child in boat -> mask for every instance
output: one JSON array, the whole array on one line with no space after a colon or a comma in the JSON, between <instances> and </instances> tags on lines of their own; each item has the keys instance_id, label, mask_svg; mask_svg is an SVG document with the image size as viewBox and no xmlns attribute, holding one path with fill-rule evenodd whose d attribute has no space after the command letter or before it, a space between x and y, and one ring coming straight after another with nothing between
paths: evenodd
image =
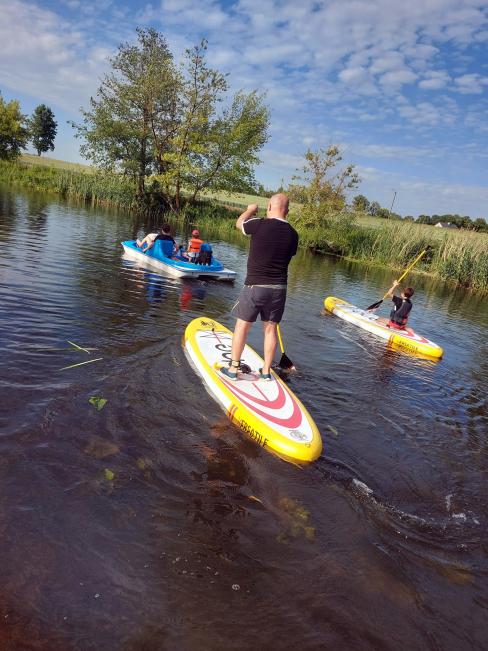
<instances>
[{"instance_id":1,"label":"child in boat","mask_svg":"<svg viewBox=\"0 0 488 651\"><path fill-rule=\"evenodd\" d=\"M211 246L208 242L203 242L201 246L200 252L199 256L197 260L198 264L205 265L211 265L212 261L212 255L213 251Z\"/></svg>"},{"instance_id":2,"label":"child in boat","mask_svg":"<svg viewBox=\"0 0 488 651\"><path fill-rule=\"evenodd\" d=\"M387 295L392 299L394 306L390 314L390 318L388 321L385 319L381 319L382 324L393 329L401 330L405 330L409 314L413 306L410 299L414 293L414 289L410 287L405 288L401 291L400 296L395 295L395 289L399 286L399 282L395 280Z\"/></svg>"},{"instance_id":3,"label":"child in boat","mask_svg":"<svg viewBox=\"0 0 488 651\"><path fill-rule=\"evenodd\" d=\"M184 250L184 246L182 245L178 245L176 253L175 251L174 259L180 260L183 261L188 261L188 257L186 252Z\"/></svg>"},{"instance_id":4,"label":"child in boat","mask_svg":"<svg viewBox=\"0 0 488 651\"><path fill-rule=\"evenodd\" d=\"M187 253L190 262L195 262L200 253L201 247L204 241L199 238L200 233L196 228L192 232L192 237L189 242Z\"/></svg>"}]
</instances>

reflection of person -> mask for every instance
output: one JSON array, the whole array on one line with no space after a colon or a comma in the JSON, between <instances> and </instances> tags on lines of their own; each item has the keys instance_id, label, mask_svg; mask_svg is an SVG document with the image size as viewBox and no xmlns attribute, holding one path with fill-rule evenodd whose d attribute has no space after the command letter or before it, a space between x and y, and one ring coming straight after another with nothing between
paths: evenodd
<instances>
[{"instance_id":1,"label":"reflection of person","mask_svg":"<svg viewBox=\"0 0 488 651\"><path fill-rule=\"evenodd\" d=\"M395 295L395 289L399 286L399 282L396 279L386 295L392 299L394 306L391 312L389 322L385 319L380 319L382 324L394 329L405 330L409 314L412 308L412 302L409 300L414 293L414 288L408 287L402 290L400 296Z\"/></svg>"},{"instance_id":2,"label":"reflection of person","mask_svg":"<svg viewBox=\"0 0 488 651\"><path fill-rule=\"evenodd\" d=\"M228 378L235 380L240 363L240 358L245 345L249 330L259 314L263 323L264 337L264 366L259 370L261 379L271 380L270 368L273 361L277 345L277 326L281 319L285 308L287 285L287 273L290 260L296 254L298 245L298 234L286 219L290 202L285 194L280 193L271 197L268 204L266 218L262 219L256 217L258 206L254 204L249 205L246 211L236 220L236 227L251 238L245 283L236 305L237 311L237 320L233 337L230 367L221 367L221 372Z\"/></svg>"},{"instance_id":3,"label":"reflection of person","mask_svg":"<svg viewBox=\"0 0 488 651\"><path fill-rule=\"evenodd\" d=\"M200 252L201 246L203 244L203 240L199 239L199 231L196 229L192 231L192 237L189 242L188 247L187 254L190 262L195 262L197 257L198 257Z\"/></svg>"}]
</instances>

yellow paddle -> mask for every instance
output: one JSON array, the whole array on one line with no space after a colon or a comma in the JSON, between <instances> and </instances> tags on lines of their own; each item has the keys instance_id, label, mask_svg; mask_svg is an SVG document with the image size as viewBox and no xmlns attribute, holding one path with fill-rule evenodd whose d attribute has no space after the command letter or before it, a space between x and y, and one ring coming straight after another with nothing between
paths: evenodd
<instances>
[{"instance_id":1,"label":"yellow paddle","mask_svg":"<svg viewBox=\"0 0 488 651\"><path fill-rule=\"evenodd\" d=\"M400 283L405 277L409 272L419 261L431 248L431 246L427 246L415 259L403 273L399 278L397 282ZM379 307L384 300L388 297L388 293L386 293L383 298L379 301L369 306L366 310L367 311L373 310Z\"/></svg>"}]
</instances>

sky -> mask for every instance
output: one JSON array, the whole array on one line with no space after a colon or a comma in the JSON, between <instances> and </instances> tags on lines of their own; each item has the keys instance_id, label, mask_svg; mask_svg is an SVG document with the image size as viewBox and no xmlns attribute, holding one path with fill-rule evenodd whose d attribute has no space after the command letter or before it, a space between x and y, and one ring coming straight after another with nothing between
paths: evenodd
<instances>
[{"instance_id":1,"label":"sky","mask_svg":"<svg viewBox=\"0 0 488 651\"><path fill-rule=\"evenodd\" d=\"M256 168L256 178L270 189L287 183L302 165L304 152L337 143L343 152L343 162L356 164L362 183L356 191L388 208L395 196L394 211L407 215L455 213L488 219L488 0L232 0L161 0L155 3L135 0L0 0L0 91L5 99L19 99L23 112L29 115L40 102L52 107L59 125L55 150L50 156L80 162L79 145L67 121L80 119L79 107L87 107L108 68L107 60L122 42L136 41L135 27L155 27L164 35L177 61L185 49L207 38L209 64L227 73L232 92L242 89L264 91L271 114L270 140L261 152L262 164Z\"/></svg>"}]
</instances>

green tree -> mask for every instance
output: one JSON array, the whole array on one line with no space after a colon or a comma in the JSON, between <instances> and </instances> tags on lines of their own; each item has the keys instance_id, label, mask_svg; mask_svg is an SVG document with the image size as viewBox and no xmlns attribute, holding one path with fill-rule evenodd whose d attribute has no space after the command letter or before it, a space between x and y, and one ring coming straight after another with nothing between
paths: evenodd
<instances>
[{"instance_id":1,"label":"green tree","mask_svg":"<svg viewBox=\"0 0 488 651\"><path fill-rule=\"evenodd\" d=\"M364 195L360 194L355 196L352 203L352 207L354 211L359 212L363 212L368 213L370 206L370 202Z\"/></svg>"},{"instance_id":2,"label":"green tree","mask_svg":"<svg viewBox=\"0 0 488 651\"><path fill-rule=\"evenodd\" d=\"M381 218L387 219L390 218L390 212L387 208L381 207L379 207L376 211L375 216Z\"/></svg>"},{"instance_id":3,"label":"green tree","mask_svg":"<svg viewBox=\"0 0 488 651\"><path fill-rule=\"evenodd\" d=\"M353 165L347 165L341 169L335 170L342 159L340 149L335 145L331 145L326 149L320 149L316 151L308 150L305 156L306 162L302 169L302 176L294 176L288 190L291 199L311 209L317 208L317 215L335 212L343 210L346 204L346 191L357 186L360 181Z\"/></svg>"},{"instance_id":4,"label":"green tree","mask_svg":"<svg viewBox=\"0 0 488 651\"><path fill-rule=\"evenodd\" d=\"M26 120L26 116L21 113L19 101L15 100L6 103L0 93L0 159L13 160L19 156L22 150L27 148L29 136Z\"/></svg>"},{"instance_id":5,"label":"green tree","mask_svg":"<svg viewBox=\"0 0 488 651\"><path fill-rule=\"evenodd\" d=\"M358 186L359 180L354 165L350 164L338 170L336 169L342 159L341 152L337 146L332 145L325 149L320 149L314 152L309 149L305 155L306 163L302 169L302 176L294 176L288 190L291 199L302 205L296 220L304 226L323 226L332 214L343 211L346 205L346 191Z\"/></svg>"},{"instance_id":6,"label":"green tree","mask_svg":"<svg viewBox=\"0 0 488 651\"><path fill-rule=\"evenodd\" d=\"M476 218L473 222L473 228L475 231L482 232L488 232L488 223L482 218Z\"/></svg>"},{"instance_id":7,"label":"green tree","mask_svg":"<svg viewBox=\"0 0 488 651\"><path fill-rule=\"evenodd\" d=\"M376 201L372 201L369 206L368 213L372 216L377 216L378 213L381 209L380 203Z\"/></svg>"},{"instance_id":8,"label":"green tree","mask_svg":"<svg viewBox=\"0 0 488 651\"><path fill-rule=\"evenodd\" d=\"M135 179L138 197L142 198L150 192L161 197L173 209L180 210L184 194L193 200L203 190L235 189L254 185L253 167L258 161L258 153L268 136L269 113L263 102L263 97L255 92L249 94L237 93L223 110L217 110L228 89L225 75L209 67L205 61L206 41L187 51L184 66L176 67L164 37L153 29L137 29L138 41L135 45L123 44L115 57L110 60L112 70L103 80L95 98L91 98L89 111L82 110L83 124L75 126L78 136L85 140L80 151L95 164L111 170L119 170Z\"/></svg>"},{"instance_id":9,"label":"green tree","mask_svg":"<svg viewBox=\"0 0 488 651\"><path fill-rule=\"evenodd\" d=\"M95 97L90 99L90 109L82 111L83 125L72 124L84 142L80 148L81 153L99 167L112 171L121 171L135 180L139 197L144 197L146 177L154 171L164 171L164 162L162 156L176 128L175 107L180 83L180 76L174 64L173 57L163 36L153 29L137 29L138 44L120 44L117 54L109 60L112 70L104 77Z\"/></svg>"},{"instance_id":10,"label":"green tree","mask_svg":"<svg viewBox=\"0 0 488 651\"><path fill-rule=\"evenodd\" d=\"M57 131L57 124L54 119L54 115L51 109L42 103L36 107L29 122L29 130L32 143L38 155L49 150L54 150L54 142Z\"/></svg>"},{"instance_id":11,"label":"green tree","mask_svg":"<svg viewBox=\"0 0 488 651\"><path fill-rule=\"evenodd\" d=\"M269 113L263 102L263 96L254 91L248 94L241 92L235 94L229 107L217 112L218 104L224 100L228 85L224 75L208 66L205 59L207 43L204 39L200 44L186 51L186 64L183 82L180 87L177 102L177 124L168 150L161 152L161 158L167 163L165 172L157 177L168 193L173 188L173 206L177 211L181 207L183 190L194 200L203 190L238 190L243 187L253 187L255 183L253 168L259 162L258 153L268 139Z\"/></svg>"}]
</instances>

